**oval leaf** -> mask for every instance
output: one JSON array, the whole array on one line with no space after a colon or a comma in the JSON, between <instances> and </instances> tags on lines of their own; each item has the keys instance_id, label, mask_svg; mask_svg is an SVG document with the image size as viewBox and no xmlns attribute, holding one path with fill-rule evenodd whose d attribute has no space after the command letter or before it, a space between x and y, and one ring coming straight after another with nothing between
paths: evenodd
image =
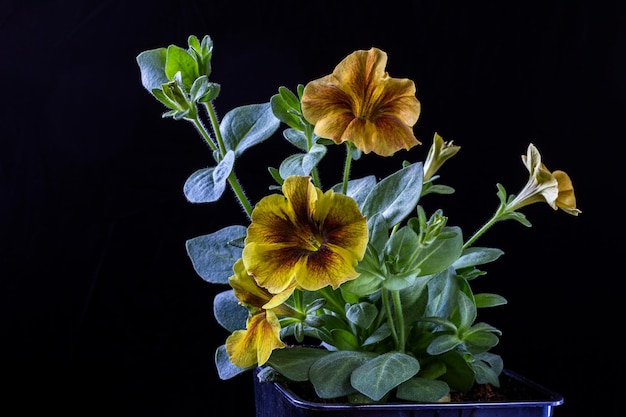
<instances>
[{"instance_id":1,"label":"oval leaf","mask_svg":"<svg viewBox=\"0 0 626 417\"><path fill-rule=\"evenodd\" d=\"M379 213L385 218L388 224L392 226L399 223L414 210L419 200L422 187L423 171L422 162L412 164L381 180L371 191L368 195L363 204L362 210L363 214L369 217Z\"/></svg>"},{"instance_id":2,"label":"oval leaf","mask_svg":"<svg viewBox=\"0 0 626 417\"><path fill-rule=\"evenodd\" d=\"M214 299L213 308L215 318L220 325L230 332L237 330L246 328L246 321L248 317L248 310L239 303L239 301L234 294L234 290L230 289L217 294Z\"/></svg>"},{"instance_id":3,"label":"oval leaf","mask_svg":"<svg viewBox=\"0 0 626 417\"><path fill-rule=\"evenodd\" d=\"M183 190L186 197L191 203L205 203L217 201L221 196L225 190L228 177L232 171L235 156L233 152L229 151L216 167L200 169L193 173L185 182Z\"/></svg>"},{"instance_id":4,"label":"oval leaf","mask_svg":"<svg viewBox=\"0 0 626 417\"><path fill-rule=\"evenodd\" d=\"M363 394L376 401L380 400L391 390L416 375L420 369L420 365L417 359L412 356L399 352L388 352L377 357L367 362L353 371L351 378L351 385Z\"/></svg>"},{"instance_id":5,"label":"oval leaf","mask_svg":"<svg viewBox=\"0 0 626 417\"><path fill-rule=\"evenodd\" d=\"M237 225L228 226L213 233L201 236L187 240L186 247L188 255L196 272L206 281L212 283L227 284L229 277L233 275L233 264L241 257L242 247L233 243L246 237L246 227Z\"/></svg>"},{"instance_id":6,"label":"oval leaf","mask_svg":"<svg viewBox=\"0 0 626 417\"><path fill-rule=\"evenodd\" d=\"M238 156L247 149L267 139L273 135L280 125L280 121L273 114L269 103L254 104L237 107L226 114L220 125L220 131L227 150L232 150Z\"/></svg>"}]
</instances>

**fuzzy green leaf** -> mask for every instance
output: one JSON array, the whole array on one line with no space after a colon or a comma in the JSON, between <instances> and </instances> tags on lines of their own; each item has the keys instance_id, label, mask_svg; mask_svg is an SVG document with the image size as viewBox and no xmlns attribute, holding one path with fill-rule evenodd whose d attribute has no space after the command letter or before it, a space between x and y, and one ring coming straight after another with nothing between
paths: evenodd
<instances>
[{"instance_id":1,"label":"fuzzy green leaf","mask_svg":"<svg viewBox=\"0 0 626 417\"><path fill-rule=\"evenodd\" d=\"M457 227L445 227L435 240L435 241L420 250L417 255L414 262L413 267L419 267L421 275L429 275L441 272L453 264L458 258L462 251L463 242L461 229Z\"/></svg>"},{"instance_id":2,"label":"fuzzy green leaf","mask_svg":"<svg viewBox=\"0 0 626 417\"><path fill-rule=\"evenodd\" d=\"M410 379L399 386L396 395L398 398L415 402L437 402L449 394L450 389L447 383L443 381L417 377Z\"/></svg>"},{"instance_id":3,"label":"fuzzy green leaf","mask_svg":"<svg viewBox=\"0 0 626 417\"><path fill-rule=\"evenodd\" d=\"M216 167L205 168L195 171L185 182L183 190L186 197L191 203L204 203L213 202L219 200L225 189L227 180L233 168L235 156L234 152L229 151Z\"/></svg>"},{"instance_id":4,"label":"fuzzy green leaf","mask_svg":"<svg viewBox=\"0 0 626 417\"><path fill-rule=\"evenodd\" d=\"M346 317L353 323L358 326L362 328L369 328L378 315L378 310L373 304L366 302L360 302L360 303L351 305L346 312Z\"/></svg>"},{"instance_id":5,"label":"fuzzy green leaf","mask_svg":"<svg viewBox=\"0 0 626 417\"><path fill-rule=\"evenodd\" d=\"M304 152L308 152L309 146L307 139L303 132L292 128L288 128L283 131L283 135L285 139L300 150Z\"/></svg>"},{"instance_id":6,"label":"fuzzy green leaf","mask_svg":"<svg viewBox=\"0 0 626 417\"><path fill-rule=\"evenodd\" d=\"M186 241L186 249L195 270L205 281L218 284L227 284L229 277L233 275L233 264L241 257L242 249L243 248L232 243L246 236L246 227L237 225L232 225L221 229L213 233L193 238Z\"/></svg>"},{"instance_id":7,"label":"fuzzy green leaf","mask_svg":"<svg viewBox=\"0 0 626 417\"><path fill-rule=\"evenodd\" d=\"M503 297L497 294L487 293L481 293L479 294L475 294L475 303L477 308L481 308L492 307L507 304L507 300Z\"/></svg>"},{"instance_id":8,"label":"fuzzy green leaf","mask_svg":"<svg viewBox=\"0 0 626 417\"><path fill-rule=\"evenodd\" d=\"M310 379L314 386L317 394L320 398L335 398L347 395L357 391L351 384L351 376L354 370L358 368L369 360L378 356L374 353L357 351L335 351L321 358L312 364L309 373Z\"/></svg>"},{"instance_id":9,"label":"fuzzy green leaf","mask_svg":"<svg viewBox=\"0 0 626 417\"><path fill-rule=\"evenodd\" d=\"M363 394L376 401L382 398L394 388L416 375L420 369L420 365L417 359L412 356L399 352L389 352L378 356L354 370L351 377L351 385Z\"/></svg>"},{"instance_id":10,"label":"fuzzy green leaf","mask_svg":"<svg viewBox=\"0 0 626 417\"><path fill-rule=\"evenodd\" d=\"M216 349L214 358L219 377L223 380L226 380L234 377L252 368L240 368L235 365L231 362L227 352L226 353L225 345L221 345Z\"/></svg>"},{"instance_id":11,"label":"fuzzy green leaf","mask_svg":"<svg viewBox=\"0 0 626 417\"><path fill-rule=\"evenodd\" d=\"M149 92L154 95L153 89L161 90L161 86L169 81L169 80L165 73L165 66L167 50L164 48L160 48L156 49L148 50L137 55L136 60L140 69L141 81L144 88Z\"/></svg>"},{"instance_id":12,"label":"fuzzy green leaf","mask_svg":"<svg viewBox=\"0 0 626 417\"><path fill-rule=\"evenodd\" d=\"M168 79L173 79L176 73L180 72L182 77L182 84L188 92L194 82L199 76L198 64L195 60L186 50L175 45L171 45L167 48L165 66L165 73Z\"/></svg>"},{"instance_id":13,"label":"fuzzy green leaf","mask_svg":"<svg viewBox=\"0 0 626 417\"><path fill-rule=\"evenodd\" d=\"M304 176L308 176L321 160L326 153L327 148L325 146L314 144L308 153L300 153L289 156L282 162L279 168L280 176L284 179L293 175Z\"/></svg>"},{"instance_id":14,"label":"fuzzy green leaf","mask_svg":"<svg viewBox=\"0 0 626 417\"><path fill-rule=\"evenodd\" d=\"M246 328L246 321L248 317L248 310L238 302L240 301L235 297L233 289L218 293L215 297L213 304L213 311L217 322L223 327L230 332L237 330Z\"/></svg>"},{"instance_id":15,"label":"fuzzy green leaf","mask_svg":"<svg viewBox=\"0 0 626 417\"><path fill-rule=\"evenodd\" d=\"M504 253L502 250L494 248L476 247L471 247L464 251L457 261L454 262L453 267L457 269L480 265L495 261Z\"/></svg>"},{"instance_id":16,"label":"fuzzy green leaf","mask_svg":"<svg viewBox=\"0 0 626 417\"><path fill-rule=\"evenodd\" d=\"M407 166L399 170L382 180L373 188L364 201L362 209L363 214L369 217L379 213L386 219L388 225L392 226L400 222L414 210L419 200L422 187L423 169L422 163L418 162Z\"/></svg>"},{"instance_id":17,"label":"fuzzy green leaf","mask_svg":"<svg viewBox=\"0 0 626 417\"><path fill-rule=\"evenodd\" d=\"M267 364L271 366L282 375L293 381L305 381L309 380L309 370L313 363L331 354L327 349L307 347L293 347L291 348L278 349L273 351Z\"/></svg>"},{"instance_id":18,"label":"fuzzy green leaf","mask_svg":"<svg viewBox=\"0 0 626 417\"><path fill-rule=\"evenodd\" d=\"M226 149L234 151L237 157L247 149L264 141L273 135L280 125L280 121L273 115L269 103L240 106L228 112L224 117L220 125L220 131L222 135Z\"/></svg>"}]
</instances>

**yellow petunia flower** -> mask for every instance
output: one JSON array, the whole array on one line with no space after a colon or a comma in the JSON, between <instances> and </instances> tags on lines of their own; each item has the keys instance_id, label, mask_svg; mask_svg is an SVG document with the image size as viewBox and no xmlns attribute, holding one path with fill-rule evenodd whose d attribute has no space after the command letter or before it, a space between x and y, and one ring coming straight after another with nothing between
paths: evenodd
<instances>
[{"instance_id":1,"label":"yellow petunia flower","mask_svg":"<svg viewBox=\"0 0 626 417\"><path fill-rule=\"evenodd\" d=\"M331 190L324 193L312 184L308 176L291 176L285 180L282 188L284 196L276 194L264 197L256 206L252 214L252 220L248 230L242 257L246 271L253 276L257 283L272 294L279 294L289 290L294 284L297 288L314 291L330 285L335 289L341 284L358 276L355 267L364 255L368 240L368 232L366 220L353 199L345 195L336 193Z\"/></svg>"},{"instance_id":2,"label":"yellow petunia flower","mask_svg":"<svg viewBox=\"0 0 626 417\"><path fill-rule=\"evenodd\" d=\"M254 278L246 271L241 258L234 263L234 270L235 274L229 278L229 284L233 289L235 295L241 304L250 307L254 307L267 310L271 309L279 316L289 316L294 317L299 314L289 306L283 303L289 298L295 288L295 283L282 292L274 295L258 285Z\"/></svg>"},{"instance_id":3,"label":"yellow petunia flower","mask_svg":"<svg viewBox=\"0 0 626 417\"><path fill-rule=\"evenodd\" d=\"M385 70L388 55L380 49L372 48L368 50L358 50L349 55L336 66L332 74L310 82L306 85L301 102L303 115L314 126L314 131L318 136L330 139L338 144L349 141L365 153L373 152L382 156L389 156L401 149L408 149L421 143L414 135L412 129L420 114L420 103L415 96L416 90L414 82L408 79L391 78Z\"/></svg>"},{"instance_id":4,"label":"yellow petunia flower","mask_svg":"<svg viewBox=\"0 0 626 417\"><path fill-rule=\"evenodd\" d=\"M248 318L246 330L238 330L232 333L226 340L225 347L231 361L235 365L241 368L246 368L258 365L263 365L269 358L273 350L285 347L285 345L280 338L280 324L276 315L272 310L263 310L258 314L253 315Z\"/></svg>"},{"instance_id":5,"label":"yellow petunia flower","mask_svg":"<svg viewBox=\"0 0 626 417\"><path fill-rule=\"evenodd\" d=\"M576 216L581 212L576 206L576 201L573 186L570 178L564 171L558 171L550 172L546 166L542 163L540 154L536 147L531 143L528 148L526 155L522 155L522 159L530 174L528 182L516 197L506 207L507 211L515 211L520 208L536 202L545 202L551 206L554 210L561 209L570 214Z\"/></svg>"}]
</instances>

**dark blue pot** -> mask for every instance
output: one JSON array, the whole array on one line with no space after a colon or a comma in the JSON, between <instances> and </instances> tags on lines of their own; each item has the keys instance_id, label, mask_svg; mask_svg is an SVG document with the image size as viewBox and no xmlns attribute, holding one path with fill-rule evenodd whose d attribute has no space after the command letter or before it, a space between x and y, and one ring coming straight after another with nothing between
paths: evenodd
<instances>
[{"instance_id":1,"label":"dark blue pot","mask_svg":"<svg viewBox=\"0 0 626 417\"><path fill-rule=\"evenodd\" d=\"M554 407L562 404L564 400L562 396L543 387L509 370L504 370L501 384L513 384L516 391L523 390L528 396L528 400L518 400L491 402L411 403L364 404L358 405L343 403L324 403L308 401L303 399L290 389L276 382L260 382L254 372L254 386L256 409L256 417L548 417L552 416Z\"/></svg>"}]
</instances>

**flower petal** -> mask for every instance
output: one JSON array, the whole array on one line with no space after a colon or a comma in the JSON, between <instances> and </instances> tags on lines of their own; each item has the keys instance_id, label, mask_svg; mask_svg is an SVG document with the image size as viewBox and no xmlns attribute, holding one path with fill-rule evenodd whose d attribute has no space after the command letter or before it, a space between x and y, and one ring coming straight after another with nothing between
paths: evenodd
<instances>
[{"instance_id":1,"label":"flower petal","mask_svg":"<svg viewBox=\"0 0 626 417\"><path fill-rule=\"evenodd\" d=\"M280 326L277 316L271 311L262 311L261 313L251 316L248 320L246 330L238 330L232 333L226 340L225 347L232 363L241 368L248 368L257 365L263 365L269 358L273 350L285 347L285 345L280 339Z\"/></svg>"}]
</instances>

